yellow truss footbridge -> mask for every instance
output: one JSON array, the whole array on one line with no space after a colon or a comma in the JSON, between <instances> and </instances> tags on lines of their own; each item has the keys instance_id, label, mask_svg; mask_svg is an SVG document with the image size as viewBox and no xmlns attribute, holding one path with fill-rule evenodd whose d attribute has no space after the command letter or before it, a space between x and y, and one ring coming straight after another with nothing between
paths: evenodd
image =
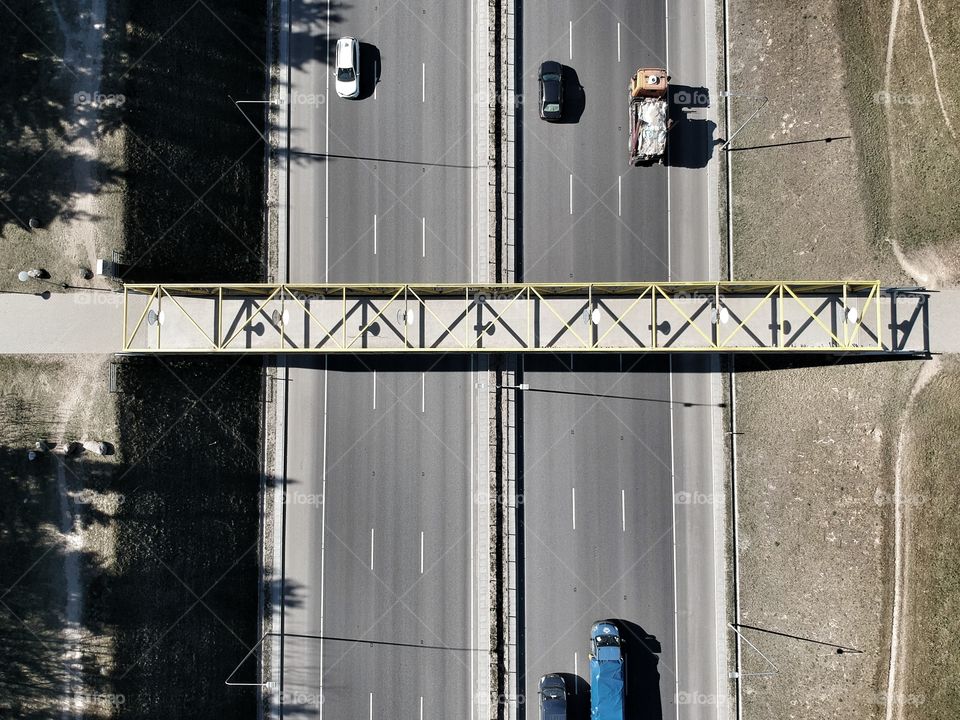
<instances>
[{"instance_id":1,"label":"yellow truss footbridge","mask_svg":"<svg viewBox=\"0 0 960 720\"><path fill-rule=\"evenodd\" d=\"M921 289L884 288L876 281L536 283L494 284L125 284L122 352L181 354L303 353L326 354L407 353L928 353L926 324L927 294Z\"/></svg>"}]
</instances>

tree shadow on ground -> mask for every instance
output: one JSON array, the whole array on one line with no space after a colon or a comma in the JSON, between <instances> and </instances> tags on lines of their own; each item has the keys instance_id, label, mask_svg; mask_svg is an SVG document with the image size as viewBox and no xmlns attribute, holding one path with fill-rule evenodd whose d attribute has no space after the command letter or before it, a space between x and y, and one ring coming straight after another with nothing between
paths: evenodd
<instances>
[{"instance_id":1,"label":"tree shadow on ground","mask_svg":"<svg viewBox=\"0 0 960 720\"><path fill-rule=\"evenodd\" d=\"M87 711L112 709L141 718L250 717L256 713L256 688L226 686L225 681L258 641L260 418L257 399L263 397L260 361L194 362L133 359L120 364L117 375L119 416L116 457L105 460L84 454L69 458L47 451L31 462L27 454L51 423L42 419L4 426L0 454L0 605L0 715L29 718L58 716L71 688ZM83 593L77 642L66 642L67 562L75 563ZM78 550L58 532L63 525L67 532L82 530L86 544ZM18 418L30 418L43 409L34 404L15 407ZM288 584L286 602L292 606L303 601L300 589ZM240 671L255 678L258 667L247 662ZM71 660L65 653L79 647L79 655Z\"/></svg>"},{"instance_id":2,"label":"tree shadow on ground","mask_svg":"<svg viewBox=\"0 0 960 720\"><path fill-rule=\"evenodd\" d=\"M0 171L0 238L23 240L23 234L31 232L31 219L40 229L59 217L67 219L100 220L73 209L74 201L83 194L95 194L115 184L123 176L119 171L70 147L70 143L79 138L95 139L116 130L118 122L116 98L72 92L80 77L77 69L67 66L62 57L62 39L52 7L46 2L17 4L16 9L0 9L5 16L5 41L0 48L0 62L6 70L0 78L0 90L5 100L0 106L0 145L4 159Z\"/></svg>"},{"instance_id":3,"label":"tree shadow on ground","mask_svg":"<svg viewBox=\"0 0 960 720\"><path fill-rule=\"evenodd\" d=\"M67 646L65 629L68 625L64 568L68 560L76 563L83 576L100 573L101 561L93 552L73 549L56 533L60 525L60 499L56 479L59 463L69 465L68 476L86 476L85 459L65 460L47 453L34 461L28 460L27 450L33 443L23 445L0 445L0 606L0 652L4 656L0 668L0 715L34 720L56 715L70 688L81 689L85 695L96 696L110 694L110 682L100 671L104 659L101 646L93 640L112 635L112 626L102 619L85 617L77 629L82 641ZM106 523L107 519L84 507L84 523ZM82 650L72 662L67 662L67 651L76 648Z\"/></svg>"},{"instance_id":4,"label":"tree shadow on ground","mask_svg":"<svg viewBox=\"0 0 960 720\"><path fill-rule=\"evenodd\" d=\"M111 19L126 29L125 55L134 62L114 61L110 69L123 83L125 97L126 161L129 175L125 211L126 244L125 265L141 279L163 280L174 271L181 280L215 282L259 280L266 277L264 257L264 165L266 149L261 136L265 114L250 111L258 105L247 105L242 113L230 99L263 100L265 94L266 58L266 3L238 4L222 1L203 3L175 0L164 3L135 3L128 6L126 16Z\"/></svg>"}]
</instances>

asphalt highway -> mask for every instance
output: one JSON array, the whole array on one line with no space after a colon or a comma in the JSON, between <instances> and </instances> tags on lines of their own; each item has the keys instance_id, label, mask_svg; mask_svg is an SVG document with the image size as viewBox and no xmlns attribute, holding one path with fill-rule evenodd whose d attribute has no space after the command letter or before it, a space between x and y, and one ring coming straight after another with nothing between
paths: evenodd
<instances>
[{"instance_id":1,"label":"asphalt highway","mask_svg":"<svg viewBox=\"0 0 960 720\"><path fill-rule=\"evenodd\" d=\"M287 432L281 716L321 718L473 718L478 657L475 529L478 468L475 373L479 360L380 360L344 358L293 363L289 370ZM403 3L291 3L290 58L289 280L347 282L436 280L467 281L477 274L472 46L475 23L469 4L427 0L413 7ZM358 100L337 98L328 58L337 38L350 35L361 40L362 91Z\"/></svg>"},{"instance_id":2,"label":"asphalt highway","mask_svg":"<svg viewBox=\"0 0 960 720\"><path fill-rule=\"evenodd\" d=\"M485 452L480 409L488 392L477 383L483 360L372 360L368 358L292 361L287 391L280 716L285 717L479 717L481 597L477 534ZM524 465L522 625L519 711L535 718L536 681L543 672L569 672L574 690L586 697L588 627L595 619L616 618L628 632L630 707L653 717L703 716L704 707L676 699L717 697L722 659L722 597L717 560L722 526L717 516L714 436L718 394L707 373L710 364L614 357L599 361L568 356L527 363L523 380ZM478 169L476 23L473 4L426 0L420 3L337 4L290 2L289 172L285 228L290 281L476 281L484 268L477 190L484 182ZM668 23L663 2L525 2L519 14L520 140L522 273L524 280L631 280L717 277L708 188L710 129L702 107L679 117L668 167L630 168L626 159L626 83L636 67L666 65L678 85L693 97L709 76L704 39L714 28L698 3L682 1ZM569 122L548 126L536 117L536 68L546 58L568 66ZM359 101L335 97L329 61L336 39L349 34L361 40L363 87Z\"/></svg>"},{"instance_id":3,"label":"asphalt highway","mask_svg":"<svg viewBox=\"0 0 960 720\"><path fill-rule=\"evenodd\" d=\"M587 708L589 693L588 641L590 624L600 619L618 620L627 640L627 716L649 718L707 717L727 712L722 699L723 606L722 523L716 467L719 392L710 373L713 361L559 356L549 360L525 360L521 406L523 426L521 638L517 696L527 718L537 718L537 682L543 673L564 672L575 702ZM714 83L706 62L705 40L713 30L704 17L703 4L617 1L590 3L561 0L553 3L523 3L520 68L524 101L517 132L522 144L522 275L527 281L708 279L717 276L716 228L710 226L708 169L713 142L705 85ZM676 119L666 166L632 168L627 162L627 81L640 67L666 67L671 76L671 117ZM546 59L565 65L567 116L560 125L542 122L536 112L537 68Z\"/></svg>"}]
</instances>

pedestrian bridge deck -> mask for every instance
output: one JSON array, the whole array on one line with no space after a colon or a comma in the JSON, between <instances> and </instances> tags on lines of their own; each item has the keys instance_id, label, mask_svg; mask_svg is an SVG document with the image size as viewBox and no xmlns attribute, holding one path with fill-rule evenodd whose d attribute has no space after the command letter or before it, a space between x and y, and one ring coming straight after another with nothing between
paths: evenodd
<instances>
[{"instance_id":1,"label":"pedestrian bridge deck","mask_svg":"<svg viewBox=\"0 0 960 720\"><path fill-rule=\"evenodd\" d=\"M878 282L776 282L749 282L504 284L498 285L410 284L345 285L337 284L125 285L122 351L132 353L416 353L779 352L928 353L925 291L881 288Z\"/></svg>"}]
</instances>

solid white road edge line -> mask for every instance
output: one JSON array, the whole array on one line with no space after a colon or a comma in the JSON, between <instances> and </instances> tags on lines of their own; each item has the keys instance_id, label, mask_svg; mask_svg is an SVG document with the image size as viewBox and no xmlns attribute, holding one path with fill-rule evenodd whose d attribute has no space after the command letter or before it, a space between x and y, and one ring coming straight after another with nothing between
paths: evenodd
<instances>
[{"instance_id":1,"label":"solid white road edge line","mask_svg":"<svg viewBox=\"0 0 960 720\"><path fill-rule=\"evenodd\" d=\"M576 508L575 487L571 487L572 507L572 529L576 530Z\"/></svg>"},{"instance_id":2,"label":"solid white road edge line","mask_svg":"<svg viewBox=\"0 0 960 720\"><path fill-rule=\"evenodd\" d=\"M625 489L621 489L621 498L622 520L622 531L625 532L625 522L626 518L625 505Z\"/></svg>"}]
</instances>

